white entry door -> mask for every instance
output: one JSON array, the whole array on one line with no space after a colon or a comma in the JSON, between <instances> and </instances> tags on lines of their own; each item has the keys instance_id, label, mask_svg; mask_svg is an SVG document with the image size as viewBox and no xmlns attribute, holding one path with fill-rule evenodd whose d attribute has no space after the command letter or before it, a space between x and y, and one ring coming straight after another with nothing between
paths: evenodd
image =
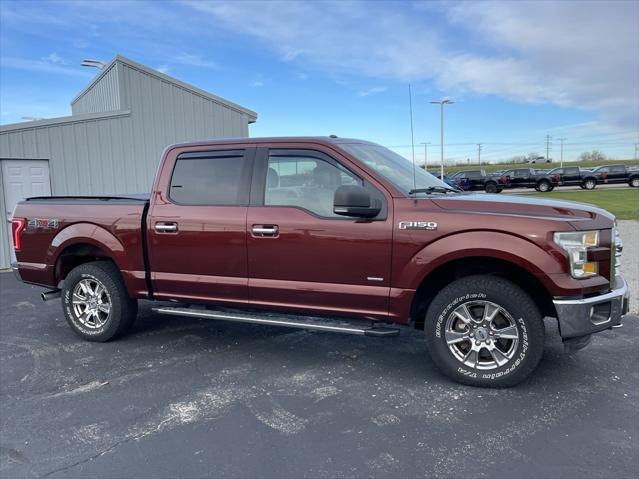
<instances>
[{"instance_id":1,"label":"white entry door","mask_svg":"<svg viewBox=\"0 0 639 479\"><path fill-rule=\"evenodd\" d=\"M48 160L22 160L0 159L2 170L2 188L4 195L4 203L6 211L2 213L6 220L10 220L16 204L26 198L36 196L47 196L51 194ZM7 245L10 252L11 261L15 261L15 256L13 252L11 229L10 225L7 225L8 241L4 240L0 246L6 251Z\"/></svg>"}]
</instances>

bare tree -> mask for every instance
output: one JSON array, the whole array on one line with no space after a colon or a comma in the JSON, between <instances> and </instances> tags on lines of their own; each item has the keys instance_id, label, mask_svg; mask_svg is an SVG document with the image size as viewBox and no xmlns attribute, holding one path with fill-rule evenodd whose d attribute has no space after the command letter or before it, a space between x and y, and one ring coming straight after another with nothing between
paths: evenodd
<instances>
[{"instance_id":1,"label":"bare tree","mask_svg":"<svg viewBox=\"0 0 639 479\"><path fill-rule=\"evenodd\" d=\"M594 150L590 152L584 152L578 157L582 161L604 161L606 160L606 156L603 152L596 150Z\"/></svg>"}]
</instances>

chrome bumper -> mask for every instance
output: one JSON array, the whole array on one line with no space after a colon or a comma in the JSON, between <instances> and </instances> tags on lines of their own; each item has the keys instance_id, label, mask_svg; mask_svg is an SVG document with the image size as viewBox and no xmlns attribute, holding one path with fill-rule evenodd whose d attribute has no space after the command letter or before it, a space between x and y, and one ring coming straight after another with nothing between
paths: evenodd
<instances>
[{"instance_id":1,"label":"chrome bumper","mask_svg":"<svg viewBox=\"0 0 639 479\"><path fill-rule=\"evenodd\" d=\"M18 268L18 264L16 262L12 262L11 264L11 268L16 278L20 281L22 281Z\"/></svg>"},{"instance_id":2,"label":"chrome bumper","mask_svg":"<svg viewBox=\"0 0 639 479\"><path fill-rule=\"evenodd\" d=\"M557 315L561 337L565 339L580 337L621 325L622 317L628 312L629 304L629 292L627 284L622 277L618 275L615 282L616 288L608 293L586 298L572 300L568 299L557 299L553 300Z\"/></svg>"}]
</instances>

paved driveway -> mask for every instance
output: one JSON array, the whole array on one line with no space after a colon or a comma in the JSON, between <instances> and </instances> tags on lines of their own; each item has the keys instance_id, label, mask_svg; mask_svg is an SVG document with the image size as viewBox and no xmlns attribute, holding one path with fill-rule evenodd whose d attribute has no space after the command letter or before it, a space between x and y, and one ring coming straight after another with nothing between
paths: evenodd
<instances>
[{"instance_id":1,"label":"paved driveway","mask_svg":"<svg viewBox=\"0 0 639 479\"><path fill-rule=\"evenodd\" d=\"M153 315L145 302L132 335L108 344L86 343L75 337L64 321L58 301L44 304L37 299L40 289L19 283L9 274L0 272L0 398L1 402L0 477L262 477L285 478L318 477L421 477L425 476L476 477L634 477L639 469L639 323L636 316L627 318L624 328L599 334L590 347L572 356L564 355L553 324L548 323L547 351L537 372L524 384L510 390L483 390L453 384L438 374L427 357L421 333L405 330L399 338L377 339Z\"/></svg>"}]
</instances>

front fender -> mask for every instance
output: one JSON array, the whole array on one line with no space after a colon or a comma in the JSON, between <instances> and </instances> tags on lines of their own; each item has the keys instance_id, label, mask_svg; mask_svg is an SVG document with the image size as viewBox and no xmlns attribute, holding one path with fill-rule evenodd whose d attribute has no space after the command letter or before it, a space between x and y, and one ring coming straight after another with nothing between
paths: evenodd
<instances>
[{"instance_id":1,"label":"front fender","mask_svg":"<svg viewBox=\"0 0 639 479\"><path fill-rule=\"evenodd\" d=\"M394 268L394 280L393 284L400 288L411 289L416 289L425 277L437 268L449 262L467 257L482 257L493 258L509 262L521 267L538 277L545 284L550 283L549 275L566 273L566 263L553 255L553 250L548 251L532 241L512 234L482 230L480 231L468 231L449 235L438 239L427 245L420 250L407 262L399 268Z\"/></svg>"}]
</instances>

